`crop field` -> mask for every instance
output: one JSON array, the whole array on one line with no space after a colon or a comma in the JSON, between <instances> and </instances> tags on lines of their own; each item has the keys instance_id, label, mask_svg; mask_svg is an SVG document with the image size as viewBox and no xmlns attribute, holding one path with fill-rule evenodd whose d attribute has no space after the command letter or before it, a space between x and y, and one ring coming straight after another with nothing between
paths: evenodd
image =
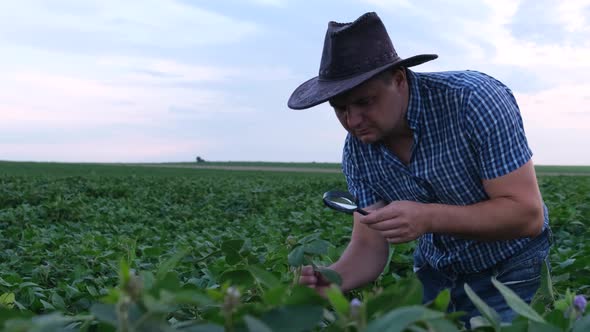
<instances>
[{"instance_id":1,"label":"crop field","mask_svg":"<svg viewBox=\"0 0 590 332\"><path fill-rule=\"evenodd\" d=\"M415 243L391 246L389 263L378 280L364 288L344 294L334 287L324 299L310 289L295 284L301 264L328 265L337 259L348 242L352 226L351 217L325 208L320 198L326 190L347 188L343 176L338 173L233 171L152 166L0 162L0 331L406 331L456 331L462 328L455 315L446 313L449 294L442 292L434 303L421 305L421 286L412 273L412 253ZM551 273L544 273L543 284L531 307L503 292L520 317L511 324L501 326L494 314L476 294L472 299L483 314L476 331L590 331L590 316L574 305L573 299L590 295L590 178L580 168L553 170L546 168L539 174L539 184L549 211L555 241L551 253ZM327 278L338 280L330 271L322 271Z\"/></svg>"}]
</instances>

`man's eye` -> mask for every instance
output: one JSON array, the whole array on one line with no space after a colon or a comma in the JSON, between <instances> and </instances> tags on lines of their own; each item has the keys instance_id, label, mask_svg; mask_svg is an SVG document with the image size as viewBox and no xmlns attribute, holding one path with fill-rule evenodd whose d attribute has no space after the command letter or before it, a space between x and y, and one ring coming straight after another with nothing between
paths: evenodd
<instances>
[{"instance_id":1,"label":"man's eye","mask_svg":"<svg viewBox=\"0 0 590 332\"><path fill-rule=\"evenodd\" d=\"M367 97L368 98L363 98L356 101L355 103L359 106L365 106L369 105L373 102L373 98Z\"/></svg>"},{"instance_id":2,"label":"man's eye","mask_svg":"<svg viewBox=\"0 0 590 332\"><path fill-rule=\"evenodd\" d=\"M345 113L346 111L346 107L342 106L334 106L335 111L340 114Z\"/></svg>"}]
</instances>

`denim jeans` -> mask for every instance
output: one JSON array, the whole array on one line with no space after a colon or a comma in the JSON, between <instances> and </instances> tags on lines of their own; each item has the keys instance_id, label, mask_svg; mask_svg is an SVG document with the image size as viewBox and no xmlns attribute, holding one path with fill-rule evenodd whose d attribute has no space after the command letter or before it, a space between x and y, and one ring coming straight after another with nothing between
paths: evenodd
<instances>
[{"instance_id":1,"label":"denim jeans","mask_svg":"<svg viewBox=\"0 0 590 332\"><path fill-rule=\"evenodd\" d=\"M542 234L536 237L530 242L518 253L488 269L477 273L461 274L436 270L426 262L417 248L414 254L414 269L424 288L423 303L431 302L443 289L450 289L451 298L448 311L462 311L466 313L461 319L470 329L469 320L473 317L481 315L466 294L464 288L466 282L481 299L498 312L503 322L510 322L517 315L506 303L503 297L490 281L494 277L512 290L529 304L540 285L540 279L543 264L548 264L548 255L552 240L551 230L547 228Z\"/></svg>"}]
</instances>

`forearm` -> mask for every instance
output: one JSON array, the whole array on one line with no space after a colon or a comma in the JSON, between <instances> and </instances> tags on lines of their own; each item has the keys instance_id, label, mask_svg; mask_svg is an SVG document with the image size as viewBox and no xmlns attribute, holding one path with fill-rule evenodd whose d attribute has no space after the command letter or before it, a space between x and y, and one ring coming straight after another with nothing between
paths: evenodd
<instances>
[{"instance_id":1,"label":"forearm","mask_svg":"<svg viewBox=\"0 0 590 332\"><path fill-rule=\"evenodd\" d=\"M340 274L342 278L342 283L341 287L343 291L348 291L352 289L360 287L375 280L382 272L387 262L389 246L385 240L381 242L368 244L366 243L352 242L350 243L338 261L329 267Z\"/></svg>"},{"instance_id":2,"label":"forearm","mask_svg":"<svg viewBox=\"0 0 590 332\"><path fill-rule=\"evenodd\" d=\"M541 202L530 204L526 204L507 197L500 197L467 206L460 206L437 204L427 204L426 209L431 221L430 232L435 233L451 234L461 237L480 240L506 240L524 237L534 237L540 233L543 225L543 210Z\"/></svg>"}]
</instances>

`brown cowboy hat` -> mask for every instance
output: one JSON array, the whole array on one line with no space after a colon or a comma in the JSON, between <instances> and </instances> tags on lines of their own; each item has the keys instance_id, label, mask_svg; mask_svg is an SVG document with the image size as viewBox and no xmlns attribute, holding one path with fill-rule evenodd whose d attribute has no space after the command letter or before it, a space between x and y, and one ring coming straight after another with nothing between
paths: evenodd
<instances>
[{"instance_id":1,"label":"brown cowboy hat","mask_svg":"<svg viewBox=\"0 0 590 332\"><path fill-rule=\"evenodd\" d=\"M352 23L345 23L329 22L324 42L324 46L320 66L319 75L301 84L292 94L288 102L288 107L292 109L306 109L324 102L337 95L347 91L357 86L387 69L397 66L408 67L418 65L437 58L437 54L423 54L403 59L398 56L382 22L376 13L370 12L361 16Z\"/></svg>"}]
</instances>

